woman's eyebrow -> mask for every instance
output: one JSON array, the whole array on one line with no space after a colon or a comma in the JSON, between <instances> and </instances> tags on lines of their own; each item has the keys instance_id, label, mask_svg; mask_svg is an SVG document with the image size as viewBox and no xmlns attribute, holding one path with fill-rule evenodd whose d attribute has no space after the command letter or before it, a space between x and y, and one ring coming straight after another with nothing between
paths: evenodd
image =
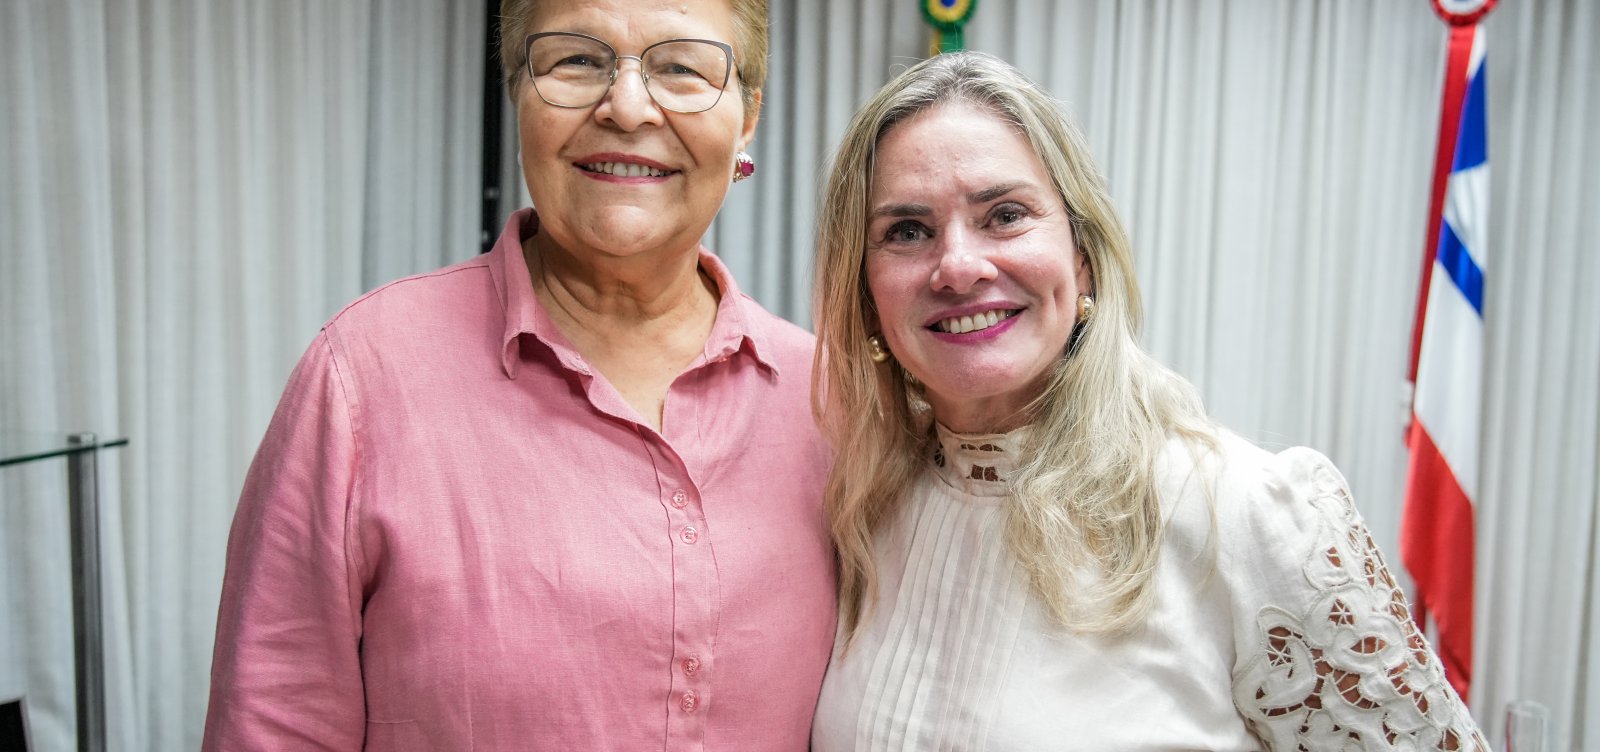
<instances>
[{"instance_id":1,"label":"woman's eyebrow","mask_svg":"<svg viewBox=\"0 0 1600 752\"><path fill-rule=\"evenodd\" d=\"M1026 182L1015 182L997 185L974 192L968 195L968 202L974 204L986 203L1003 196L1013 191L1028 186Z\"/></svg>"},{"instance_id":2,"label":"woman's eyebrow","mask_svg":"<svg viewBox=\"0 0 1600 752\"><path fill-rule=\"evenodd\" d=\"M868 222L883 217L920 217L932 214L931 207L921 204L888 204L873 208L868 217Z\"/></svg>"},{"instance_id":3,"label":"woman's eyebrow","mask_svg":"<svg viewBox=\"0 0 1600 752\"><path fill-rule=\"evenodd\" d=\"M883 217L920 217L932 214L932 208L926 205L911 203L887 204L873 208L868 216L868 222ZM1013 182L993 186L968 194L967 199L970 204L986 203L1028 186L1027 182Z\"/></svg>"}]
</instances>

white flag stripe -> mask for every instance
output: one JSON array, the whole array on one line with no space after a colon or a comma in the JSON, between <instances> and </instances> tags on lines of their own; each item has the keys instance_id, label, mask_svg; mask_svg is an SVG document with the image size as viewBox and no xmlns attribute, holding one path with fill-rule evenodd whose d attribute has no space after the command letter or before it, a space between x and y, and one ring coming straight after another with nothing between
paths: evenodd
<instances>
[{"instance_id":1,"label":"white flag stripe","mask_svg":"<svg viewBox=\"0 0 1600 752\"><path fill-rule=\"evenodd\" d=\"M1468 498L1475 503L1477 498L1481 397L1483 324L1477 313L1456 288L1446 272L1436 264L1431 281L1417 377L1414 408L1416 416L1433 440Z\"/></svg>"},{"instance_id":2,"label":"white flag stripe","mask_svg":"<svg viewBox=\"0 0 1600 752\"><path fill-rule=\"evenodd\" d=\"M1480 270L1487 273L1487 223L1489 192L1489 167L1487 161L1481 165L1450 174L1444 209L1444 219L1464 245L1468 254Z\"/></svg>"}]
</instances>

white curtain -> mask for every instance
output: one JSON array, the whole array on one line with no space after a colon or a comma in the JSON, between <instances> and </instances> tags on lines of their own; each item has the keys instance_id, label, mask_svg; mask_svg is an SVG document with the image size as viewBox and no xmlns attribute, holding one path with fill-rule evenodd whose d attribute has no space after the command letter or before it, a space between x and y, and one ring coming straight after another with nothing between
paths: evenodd
<instances>
[{"instance_id":1,"label":"white curtain","mask_svg":"<svg viewBox=\"0 0 1600 752\"><path fill-rule=\"evenodd\" d=\"M0 4L0 310L0 429L91 429L132 439L104 457L109 736L112 750L196 749L202 725L225 535L244 472L290 368L320 324L340 306L382 281L468 257L476 253L485 11L482 2L409 1L9 0ZM0 469L0 697L26 693L36 742L44 751L73 748L72 653L63 464L59 462Z\"/></svg>"},{"instance_id":2,"label":"white curtain","mask_svg":"<svg viewBox=\"0 0 1600 752\"><path fill-rule=\"evenodd\" d=\"M1600 262L1596 240L1600 238L1600 78L1600 5L1588 0L1504 3L1489 23L1492 254L1495 260L1486 291L1487 352L1483 500L1479 506L1476 682L1483 687L1478 710L1497 713L1504 701L1521 696L1553 707L1557 748L1600 750L1600 460Z\"/></svg>"},{"instance_id":3,"label":"white curtain","mask_svg":"<svg viewBox=\"0 0 1600 752\"><path fill-rule=\"evenodd\" d=\"M327 315L375 284L476 252L483 4L442 0L248 2L244 0L6 0L0 13L0 429L93 429L133 439L103 462L112 749L193 749L202 724L223 543L241 478L292 363ZM983 0L967 42L1012 60L1068 104L1088 133L1133 235L1148 309L1147 344L1202 387L1217 417L1260 443L1320 447L1347 473L1377 539L1395 567L1403 475L1404 369L1422 245L1446 31L1424 0ZM1600 264L1591 248L1600 231L1600 150L1589 141L1600 128L1600 11L1589 0L1505 0L1488 19L1494 260L1488 272L1484 498L1479 501L1478 643L1473 707L1492 738L1500 738L1500 710L1510 698L1540 699L1554 710L1556 749L1600 749L1600 519ZM772 0L772 73L755 146L757 177L736 186L708 238L752 295L802 324L810 319L811 246L821 174L852 110L893 73L925 55L928 37L913 0ZM63 468L58 464L0 468L0 697L26 692L42 750L70 749L73 727Z\"/></svg>"}]
</instances>

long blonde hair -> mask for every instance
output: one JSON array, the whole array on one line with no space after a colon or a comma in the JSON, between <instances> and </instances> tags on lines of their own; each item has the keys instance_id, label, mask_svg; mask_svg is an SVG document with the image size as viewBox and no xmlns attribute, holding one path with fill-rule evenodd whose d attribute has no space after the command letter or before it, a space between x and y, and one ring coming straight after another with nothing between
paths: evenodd
<instances>
[{"instance_id":1,"label":"long blonde hair","mask_svg":"<svg viewBox=\"0 0 1600 752\"><path fill-rule=\"evenodd\" d=\"M838 553L840 614L847 633L853 636L876 592L872 537L894 514L930 452L934 436L926 402L894 363L875 364L865 342L876 327L876 313L864 272L867 206L877 144L895 126L946 101L973 104L1016 126L1031 145L1067 206L1077 247L1090 266L1096 308L1029 411L1033 428L1007 507L1006 542L1054 619L1065 628L1089 632L1123 630L1139 623L1149 610L1163 530L1155 462L1172 435L1184 437L1195 447L1216 447L1211 425L1192 385L1145 353L1137 342L1142 313L1128 239L1085 141L1055 101L1010 65L981 52L943 54L918 64L889 82L854 116L837 151L824 196L819 233L814 412L838 452L826 486L826 508Z\"/></svg>"}]
</instances>

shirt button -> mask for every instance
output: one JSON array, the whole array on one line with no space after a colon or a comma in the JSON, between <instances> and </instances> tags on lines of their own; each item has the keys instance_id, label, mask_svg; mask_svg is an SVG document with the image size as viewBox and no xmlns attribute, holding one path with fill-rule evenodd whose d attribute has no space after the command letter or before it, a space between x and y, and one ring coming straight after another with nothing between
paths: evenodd
<instances>
[{"instance_id":1,"label":"shirt button","mask_svg":"<svg viewBox=\"0 0 1600 752\"><path fill-rule=\"evenodd\" d=\"M685 674L692 677L696 675L701 665L697 657L690 656L684 659L681 664Z\"/></svg>"},{"instance_id":2,"label":"shirt button","mask_svg":"<svg viewBox=\"0 0 1600 752\"><path fill-rule=\"evenodd\" d=\"M687 503L687 494L682 489L675 491L671 498L671 502L673 506L680 509L685 507Z\"/></svg>"},{"instance_id":3,"label":"shirt button","mask_svg":"<svg viewBox=\"0 0 1600 752\"><path fill-rule=\"evenodd\" d=\"M680 539L686 544L694 544L698 538L698 534L696 530L693 526L685 526L680 532Z\"/></svg>"},{"instance_id":4,"label":"shirt button","mask_svg":"<svg viewBox=\"0 0 1600 752\"><path fill-rule=\"evenodd\" d=\"M686 713L693 713L699 707L699 699L695 691L690 690L683 693L680 699L679 706Z\"/></svg>"}]
</instances>

